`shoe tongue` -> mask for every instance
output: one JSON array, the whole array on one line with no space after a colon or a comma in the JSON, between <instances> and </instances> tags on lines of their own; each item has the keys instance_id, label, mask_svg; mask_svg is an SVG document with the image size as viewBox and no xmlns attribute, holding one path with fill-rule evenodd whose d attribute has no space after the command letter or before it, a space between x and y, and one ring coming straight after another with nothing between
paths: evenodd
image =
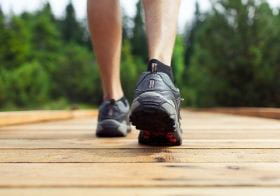
<instances>
[{"instance_id":1,"label":"shoe tongue","mask_svg":"<svg viewBox=\"0 0 280 196\"><path fill-rule=\"evenodd\" d=\"M148 64L147 71L152 72L157 72L158 70L158 65L162 63L158 61L159 60L153 59L149 61Z\"/></svg>"},{"instance_id":2,"label":"shoe tongue","mask_svg":"<svg viewBox=\"0 0 280 196\"><path fill-rule=\"evenodd\" d=\"M117 104L115 103L120 101L125 105L127 105L127 102L125 97L124 96L119 99L118 100L114 99L108 99L104 101L108 101L106 102L112 105Z\"/></svg>"},{"instance_id":3,"label":"shoe tongue","mask_svg":"<svg viewBox=\"0 0 280 196\"><path fill-rule=\"evenodd\" d=\"M115 99L111 99L109 100L108 100L111 105L113 105L117 102L116 101Z\"/></svg>"},{"instance_id":4,"label":"shoe tongue","mask_svg":"<svg viewBox=\"0 0 280 196\"><path fill-rule=\"evenodd\" d=\"M162 72L168 75L173 82L174 80L173 73L171 67L172 66L165 65L165 64L161 62L156 59L151 59L148 64L148 66L147 71L152 73L161 72Z\"/></svg>"}]
</instances>

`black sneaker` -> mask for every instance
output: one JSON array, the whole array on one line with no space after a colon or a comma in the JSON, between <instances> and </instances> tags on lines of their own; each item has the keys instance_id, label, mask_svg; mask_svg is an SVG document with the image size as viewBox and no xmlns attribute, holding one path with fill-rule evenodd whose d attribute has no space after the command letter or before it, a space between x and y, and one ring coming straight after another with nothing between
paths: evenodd
<instances>
[{"instance_id":1,"label":"black sneaker","mask_svg":"<svg viewBox=\"0 0 280 196\"><path fill-rule=\"evenodd\" d=\"M97 126L96 135L99 137L122 137L126 136L128 132L130 132L131 129L130 124L128 119L129 109L129 105L128 101L124 98L122 98L118 100L111 99L113 100L107 100L102 103L99 109L98 122Z\"/></svg>"},{"instance_id":2,"label":"black sneaker","mask_svg":"<svg viewBox=\"0 0 280 196\"><path fill-rule=\"evenodd\" d=\"M156 145L171 146L182 145L182 131L180 127L180 104L181 100L179 88L176 88L172 80L168 74L161 72L157 72L157 66L160 62L156 60L150 61L151 71L143 73L138 82L136 88L135 97L131 106L131 110L130 119L132 123L136 128L140 130L139 139L140 144Z\"/></svg>"}]
</instances>

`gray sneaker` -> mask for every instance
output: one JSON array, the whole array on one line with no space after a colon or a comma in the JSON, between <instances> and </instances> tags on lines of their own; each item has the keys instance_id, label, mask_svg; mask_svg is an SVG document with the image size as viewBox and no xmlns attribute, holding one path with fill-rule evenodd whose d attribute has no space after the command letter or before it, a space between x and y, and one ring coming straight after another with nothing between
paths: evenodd
<instances>
[{"instance_id":1,"label":"gray sneaker","mask_svg":"<svg viewBox=\"0 0 280 196\"><path fill-rule=\"evenodd\" d=\"M140 130L139 138L139 143L141 144L170 146L181 145L182 141L182 131L180 127L180 103L181 101L180 92L178 88L177 89L168 75L162 72L157 72L157 65L156 61L152 63L152 70L149 72L144 72L141 76L137 84L136 88L135 97L131 106L130 122L137 127L135 128Z\"/></svg>"},{"instance_id":2,"label":"gray sneaker","mask_svg":"<svg viewBox=\"0 0 280 196\"><path fill-rule=\"evenodd\" d=\"M129 109L129 105L128 101L124 98L119 99L121 100L105 100L101 105L99 109L98 122L96 131L96 135L99 137L123 137L127 135L127 133L131 131L131 129L130 124L128 119Z\"/></svg>"}]
</instances>

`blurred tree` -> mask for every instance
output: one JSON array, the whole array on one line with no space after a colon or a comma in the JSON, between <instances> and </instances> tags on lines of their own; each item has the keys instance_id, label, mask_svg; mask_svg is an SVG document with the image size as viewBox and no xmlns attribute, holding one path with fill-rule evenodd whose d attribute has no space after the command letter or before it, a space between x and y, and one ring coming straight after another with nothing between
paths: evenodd
<instances>
[{"instance_id":1,"label":"blurred tree","mask_svg":"<svg viewBox=\"0 0 280 196\"><path fill-rule=\"evenodd\" d=\"M32 63L25 64L14 70L8 73L5 78L9 81L7 84L7 89L13 93L9 93L6 99L7 103L12 102L12 105L18 106L18 107L39 105L48 101L49 87L49 80L48 75L42 66L36 62L30 62Z\"/></svg>"},{"instance_id":2,"label":"blurred tree","mask_svg":"<svg viewBox=\"0 0 280 196\"><path fill-rule=\"evenodd\" d=\"M209 16L207 17L197 33L195 40L195 46L193 55L191 59L190 72L190 93L189 98L192 105L199 106L217 106L221 105L226 106L279 106L280 98L277 99L275 88L275 82L279 84L272 74L277 66L276 62L270 63L266 63L264 58L261 58L268 48L263 48L262 45L269 46L267 41L274 36L268 36L267 33L274 31L275 25L269 25L272 21L272 15L270 13L268 24L263 23L259 24L257 21L265 19L267 14L272 11L267 7L266 11L259 9L267 3L256 4L256 1L252 0L245 1L239 0L234 1L228 0L215 0L213 3L213 9ZM261 80L257 76L265 71L265 79ZM270 101L264 101L259 95L265 95ZM262 32L267 34L259 34ZM279 40L275 40L279 44Z\"/></svg>"},{"instance_id":3,"label":"blurred tree","mask_svg":"<svg viewBox=\"0 0 280 196\"><path fill-rule=\"evenodd\" d=\"M1 5L0 8L0 24L1 26L0 27L2 27L1 30L4 26L3 27L4 23L4 15Z\"/></svg>"},{"instance_id":4,"label":"blurred tree","mask_svg":"<svg viewBox=\"0 0 280 196\"><path fill-rule=\"evenodd\" d=\"M136 63L139 61L135 61L131 51L131 46L129 40L124 40L122 50L122 55L121 70L121 74L122 84L126 98L127 97L131 102L134 95L134 93L136 82L138 76L137 71L137 67L140 65Z\"/></svg>"},{"instance_id":5,"label":"blurred tree","mask_svg":"<svg viewBox=\"0 0 280 196\"><path fill-rule=\"evenodd\" d=\"M211 10L205 14L201 14L197 3L196 8L196 15L192 24L189 28L184 39L180 34L176 39L172 61L175 79L188 103L193 106L280 106L280 35L280 12L272 9L266 1L248 0L212 0L213 5ZM95 60L90 50L88 33L84 21L78 21L71 1L65 10L65 16L61 19L56 18L52 12L50 4L46 3L41 9L35 12L28 12L18 15L5 15L0 8L0 108L6 108L10 106L21 107L40 106L45 103L59 99L68 102L98 104L102 97L100 81ZM132 19L124 16L122 57L121 76L125 93L131 101L133 96L135 84L140 74L146 69L147 51L140 1L137 5L137 15ZM185 48L184 42L188 43Z\"/></svg>"},{"instance_id":6,"label":"blurred tree","mask_svg":"<svg viewBox=\"0 0 280 196\"><path fill-rule=\"evenodd\" d=\"M126 14L124 9L122 9L122 15L123 13L122 18L122 38L125 40L129 40L132 36L132 30L131 25L132 21L131 21L132 19Z\"/></svg>"},{"instance_id":7,"label":"blurred tree","mask_svg":"<svg viewBox=\"0 0 280 196\"><path fill-rule=\"evenodd\" d=\"M279 13L275 15L267 2L263 2L256 8L255 14L254 25L256 29L255 36L257 41L256 46L251 48L251 52L255 59L253 63L254 67L254 91L259 93L256 93L256 100L261 100L261 104L265 106L280 106L280 58L279 54L280 48L280 22Z\"/></svg>"},{"instance_id":8,"label":"blurred tree","mask_svg":"<svg viewBox=\"0 0 280 196\"><path fill-rule=\"evenodd\" d=\"M2 43L0 46L0 72L2 68L3 70L4 65L3 64L3 55L4 51L2 50L4 50L3 43L6 43L5 42L5 37L4 39L5 35L4 36L5 32L5 17L1 7L0 5L0 43Z\"/></svg>"},{"instance_id":9,"label":"blurred tree","mask_svg":"<svg viewBox=\"0 0 280 196\"><path fill-rule=\"evenodd\" d=\"M61 22L61 27L62 37L64 41L69 42L75 42L81 44L83 44L85 40L84 39L85 34L85 30L78 20L76 19L76 15L74 7L72 3L72 1L71 0L67 6L66 5L65 16Z\"/></svg>"},{"instance_id":10,"label":"blurred tree","mask_svg":"<svg viewBox=\"0 0 280 196\"><path fill-rule=\"evenodd\" d=\"M49 9L49 5L47 3L41 12L40 10L33 18L31 30L32 35L32 39L31 41L33 45L33 49L35 52L34 56L39 59L42 60L48 59L50 57L55 53L59 51L59 50L62 45L60 38L61 37L56 25L52 19L53 15Z\"/></svg>"},{"instance_id":11,"label":"blurred tree","mask_svg":"<svg viewBox=\"0 0 280 196\"><path fill-rule=\"evenodd\" d=\"M178 87L181 87L181 89L184 85L184 77L183 79L185 69L184 54L185 52L184 39L182 35L177 35L174 48L172 60L172 68L174 73L176 85L177 83Z\"/></svg>"},{"instance_id":12,"label":"blurred tree","mask_svg":"<svg viewBox=\"0 0 280 196\"><path fill-rule=\"evenodd\" d=\"M143 27L143 22L140 1L137 5L137 14L133 19L129 17L123 11L123 39L122 50L121 71L122 85L126 96L131 102L134 95L135 86L138 78L141 73L146 70L146 65L145 61L147 57L142 56L140 51L146 51L145 37L145 33ZM136 41L139 45L134 44L134 41ZM133 53L133 47L135 53ZM137 24L136 26L135 21Z\"/></svg>"},{"instance_id":13,"label":"blurred tree","mask_svg":"<svg viewBox=\"0 0 280 196\"><path fill-rule=\"evenodd\" d=\"M187 68L190 64L190 60L192 56L194 48L194 45L195 37L200 26L202 22L202 15L200 9L200 7L198 1L196 1L195 4L195 9L194 18L192 23L191 26L187 26L186 35L186 47L184 56L185 56L185 65Z\"/></svg>"},{"instance_id":14,"label":"blurred tree","mask_svg":"<svg viewBox=\"0 0 280 196\"><path fill-rule=\"evenodd\" d=\"M73 43L63 47L64 55L60 57L58 64L57 70L54 74L55 92L56 97L63 97L68 98L69 101L78 103L81 102L93 103L94 101L98 101L101 96L101 90L100 85L99 78L97 78L97 67L92 64L93 59L90 51L85 48Z\"/></svg>"},{"instance_id":15,"label":"blurred tree","mask_svg":"<svg viewBox=\"0 0 280 196\"><path fill-rule=\"evenodd\" d=\"M136 56L138 56L144 61L142 62L146 62L148 58L147 45L146 37L145 35L143 18L142 7L141 1L139 1L136 6L136 14L133 20L134 24L132 36L131 40L132 46L132 54Z\"/></svg>"},{"instance_id":16,"label":"blurred tree","mask_svg":"<svg viewBox=\"0 0 280 196\"><path fill-rule=\"evenodd\" d=\"M0 38L1 42L0 47L0 61L2 65L5 69L12 69L17 67L23 63L27 60L30 53L30 49L29 38L28 30L24 23L24 22L20 17L16 16L12 16L10 20L5 24L4 23L4 19L2 19L2 21L0 25L2 25Z\"/></svg>"},{"instance_id":17,"label":"blurred tree","mask_svg":"<svg viewBox=\"0 0 280 196\"><path fill-rule=\"evenodd\" d=\"M50 20L53 22L57 22L57 21L52 11L52 10L51 6L49 2L46 2L43 7L39 12L40 14L49 16Z\"/></svg>"}]
</instances>

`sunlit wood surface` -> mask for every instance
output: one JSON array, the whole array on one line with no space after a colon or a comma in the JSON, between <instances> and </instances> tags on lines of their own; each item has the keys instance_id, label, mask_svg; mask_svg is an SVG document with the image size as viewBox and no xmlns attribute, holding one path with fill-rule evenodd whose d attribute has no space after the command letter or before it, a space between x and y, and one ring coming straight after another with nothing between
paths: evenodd
<instances>
[{"instance_id":1,"label":"sunlit wood surface","mask_svg":"<svg viewBox=\"0 0 280 196\"><path fill-rule=\"evenodd\" d=\"M96 117L87 117L69 120L33 124L10 126L0 128L0 195L65 195L69 196L88 195L94 196L99 195L231 195L235 196L242 195L280 195L280 121L269 119L212 113L182 111L183 120L182 124L184 132L184 141L181 147L152 147L138 145L137 140L138 131L134 130L127 138L100 139L95 137Z\"/></svg>"}]
</instances>

